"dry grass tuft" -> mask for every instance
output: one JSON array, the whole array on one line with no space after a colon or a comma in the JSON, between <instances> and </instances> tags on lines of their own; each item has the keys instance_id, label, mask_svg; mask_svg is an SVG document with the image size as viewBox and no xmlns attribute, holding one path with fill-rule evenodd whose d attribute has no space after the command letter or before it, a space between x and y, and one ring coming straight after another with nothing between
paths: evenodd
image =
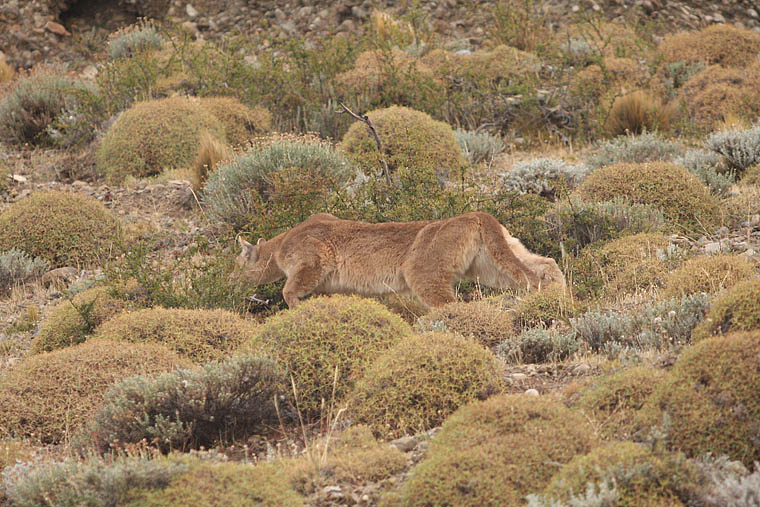
<instances>
[{"instance_id":1,"label":"dry grass tuft","mask_svg":"<svg viewBox=\"0 0 760 507\"><path fill-rule=\"evenodd\" d=\"M644 91L640 90L618 98L614 102L605 125L606 132L613 136L629 134L639 134L645 131L666 131L670 129L671 123L677 111L677 107L674 103L668 104L663 104L660 99Z\"/></svg>"},{"instance_id":2,"label":"dry grass tuft","mask_svg":"<svg viewBox=\"0 0 760 507\"><path fill-rule=\"evenodd\" d=\"M197 154L191 165L190 172L191 183L196 190L202 188L208 176L217 166L222 161L228 160L232 157L233 153L232 149L226 144L220 141L210 133L205 130L201 135Z\"/></svg>"},{"instance_id":3,"label":"dry grass tuft","mask_svg":"<svg viewBox=\"0 0 760 507\"><path fill-rule=\"evenodd\" d=\"M14 79L15 73L13 69L4 59L0 59L0 84L9 82Z\"/></svg>"}]
</instances>

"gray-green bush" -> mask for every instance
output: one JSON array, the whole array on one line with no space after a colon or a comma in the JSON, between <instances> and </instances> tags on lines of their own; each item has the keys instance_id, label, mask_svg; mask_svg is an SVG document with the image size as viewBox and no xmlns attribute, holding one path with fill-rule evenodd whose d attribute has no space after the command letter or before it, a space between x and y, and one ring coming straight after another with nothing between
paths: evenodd
<instances>
[{"instance_id":1,"label":"gray-green bush","mask_svg":"<svg viewBox=\"0 0 760 507\"><path fill-rule=\"evenodd\" d=\"M575 335L571 333L563 334L541 328L533 328L524 331L516 337L500 343L497 347L497 354L510 363L540 363L560 361L570 356L579 349L579 343Z\"/></svg>"},{"instance_id":2,"label":"gray-green bush","mask_svg":"<svg viewBox=\"0 0 760 507\"><path fill-rule=\"evenodd\" d=\"M464 155L471 164L476 164L484 161L489 162L493 160L495 156L504 151L505 145L501 137L486 132L468 131L461 129L457 129L454 133L457 140Z\"/></svg>"},{"instance_id":3,"label":"gray-green bush","mask_svg":"<svg viewBox=\"0 0 760 507\"><path fill-rule=\"evenodd\" d=\"M731 173L724 174L726 169L722 159L717 153L700 150L689 150L681 156L674 159L674 163L682 166L701 180L706 184L712 194L722 197L726 195L735 179L734 175Z\"/></svg>"},{"instance_id":4,"label":"gray-green bush","mask_svg":"<svg viewBox=\"0 0 760 507\"><path fill-rule=\"evenodd\" d=\"M668 161L683 150L679 144L663 139L657 132L645 132L634 136L621 136L598 144L594 153L586 159L586 164L594 169L619 163L639 163L657 161Z\"/></svg>"},{"instance_id":5,"label":"gray-green bush","mask_svg":"<svg viewBox=\"0 0 760 507\"><path fill-rule=\"evenodd\" d=\"M20 249L13 248L8 251L0 252L0 294L15 286L40 276L46 272L49 268L49 262L39 257L33 258Z\"/></svg>"},{"instance_id":6,"label":"gray-green bush","mask_svg":"<svg viewBox=\"0 0 760 507\"><path fill-rule=\"evenodd\" d=\"M588 172L588 168L582 165L576 165L568 164L561 160L549 158L541 158L516 164L510 172L504 175L503 182L505 189L509 191L517 191L521 193L534 193L549 197L556 197L560 194L576 187L582 182Z\"/></svg>"},{"instance_id":7,"label":"gray-green bush","mask_svg":"<svg viewBox=\"0 0 760 507\"><path fill-rule=\"evenodd\" d=\"M158 31L155 26L149 23L143 23L130 30L126 30L117 34L107 42L107 50L109 57L113 59L130 57L137 52L146 49L159 49L163 46L164 39Z\"/></svg>"},{"instance_id":8,"label":"gray-green bush","mask_svg":"<svg viewBox=\"0 0 760 507\"><path fill-rule=\"evenodd\" d=\"M760 163L760 122L748 129L740 130L728 130L715 133L709 136L706 142L706 147L711 150L723 156L729 167L740 173L746 169L756 164Z\"/></svg>"},{"instance_id":9,"label":"gray-green bush","mask_svg":"<svg viewBox=\"0 0 760 507\"><path fill-rule=\"evenodd\" d=\"M287 388L284 374L273 361L251 355L245 355L207 364L197 369L179 369L152 379L144 376L135 376L114 384L107 393L94 421L85 432L80 445L92 444L103 452L113 444L137 443L144 439L162 450L208 447L218 443L229 443L248 436L278 422L274 399L283 395Z\"/></svg>"}]
</instances>

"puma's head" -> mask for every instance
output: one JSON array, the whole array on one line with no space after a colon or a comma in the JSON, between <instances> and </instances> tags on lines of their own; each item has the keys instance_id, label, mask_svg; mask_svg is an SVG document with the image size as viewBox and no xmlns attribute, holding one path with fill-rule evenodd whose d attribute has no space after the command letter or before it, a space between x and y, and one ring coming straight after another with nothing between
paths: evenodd
<instances>
[{"instance_id":1,"label":"puma's head","mask_svg":"<svg viewBox=\"0 0 760 507\"><path fill-rule=\"evenodd\" d=\"M273 261L271 254L266 256L261 254L261 248L266 243L264 239L260 238L255 246L240 237L238 237L238 243L241 248L241 252L236 259L236 267L230 275L230 279L237 279L250 282L257 284L269 283L283 277L277 268Z\"/></svg>"},{"instance_id":2,"label":"puma's head","mask_svg":"<svg viewBox=\"0 0 760 507\"><path fill-rule=\"evenodd\" d=\"M552 284L558 284L566 288L566 281L562 272L559 268L555 260L547 257L548 258L542 258L540 262L536 263L534 268L537 276L542 287L545 287Z\"/></svg>"}]
</instances>

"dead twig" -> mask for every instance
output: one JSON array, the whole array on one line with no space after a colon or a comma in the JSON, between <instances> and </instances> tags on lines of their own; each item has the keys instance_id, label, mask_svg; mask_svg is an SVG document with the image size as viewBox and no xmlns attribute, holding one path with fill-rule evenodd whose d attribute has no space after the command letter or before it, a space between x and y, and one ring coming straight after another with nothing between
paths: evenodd
<instances>
[{"instance_id":1,"label":"dead twig","mask_svg":"<svg viewBox=\"0 0 760 507\"><path fill-rule=\"evenodd\" d=\"M387 162L385 158L383 146L380 138L370 118L366 115L358 115L349 109L346 105L341 102L338 103L344 111L356 119L365 123L368 127L376 142L380 154L383 172L387 185L392 185L392 182Z\"/></svg>"}]
</instances>

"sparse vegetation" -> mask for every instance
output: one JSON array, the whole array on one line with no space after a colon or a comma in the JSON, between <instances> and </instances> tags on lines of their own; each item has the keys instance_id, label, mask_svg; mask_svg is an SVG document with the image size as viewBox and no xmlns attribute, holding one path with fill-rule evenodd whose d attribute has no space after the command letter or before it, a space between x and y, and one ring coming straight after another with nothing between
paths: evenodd
<instances>
[{"instance_id":1,"label":"sparse vegetation","mask_svg":"<svg viewBox=\"0 0 760 507\"><path fill-rule=\"evenodd\" d=\"M49 267L49 263L45 260L38 257L32 258L28 256L25 252L16 248L11 249L0 253L0 294L5 293L13 287L24 283L40 276L46 272Z\"/></svg>"},{"instance_id":2,"label":"sparse vegetation","mask_svg":"<svg viewBox=\"0 0 760 507\"><path fill-rule=\"evenodd\" d=\"M631 135L621 136L609 141L604 141L598 144L595 151L586 161L590 167L596 169L602 167L623 163L641 164L646 162L667 161L682 151L682 147L675 143L664 139L657 132L644 132L637 135Z\"/></svg>"}]
</instances>

